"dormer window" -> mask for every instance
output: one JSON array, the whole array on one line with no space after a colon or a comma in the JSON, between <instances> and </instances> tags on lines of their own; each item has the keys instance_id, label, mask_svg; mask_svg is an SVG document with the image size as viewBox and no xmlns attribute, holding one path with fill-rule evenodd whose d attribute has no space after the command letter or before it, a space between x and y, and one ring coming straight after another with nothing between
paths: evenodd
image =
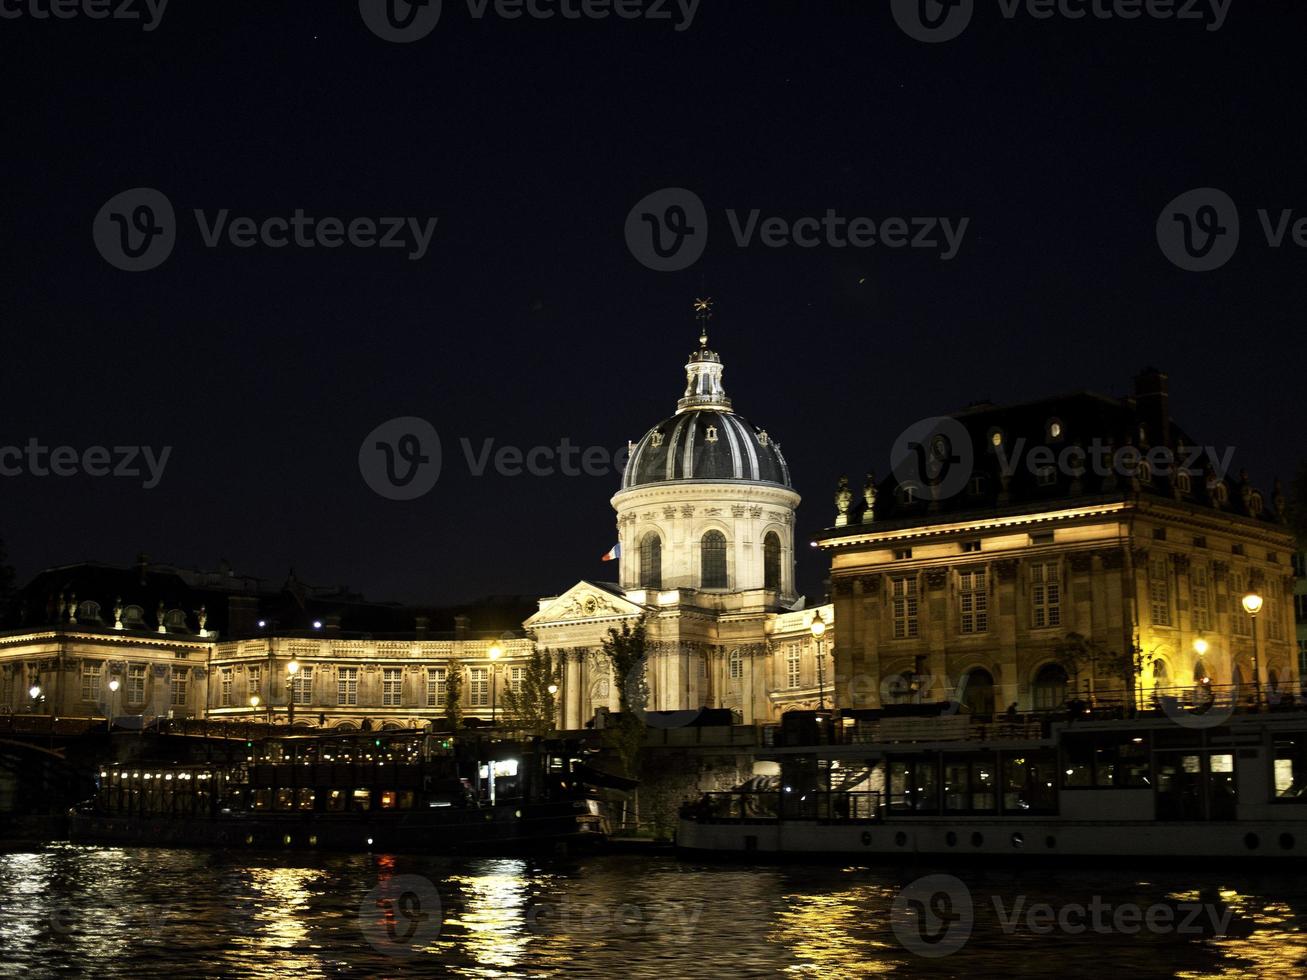
<instances>
[{"instance_id":1,"label":"dormer window","mask_svg":"<svg viewBox=\"0 0 1307 980\"><path fill-rule=\"evenodd\" d=\"M1151 484L1152 480L1152 469L1150 464L1146 460L1142 460L1137 464L1136 471L1137 477L1140 483L1145 484Z\"/></svg>"},{"instance_id":2,"label":"dormer window","mask_svg":"<svg viewBox=\"0 0 1307 980\"><path fill-rule=\"evenodd\" d=\"M1191 492L1192 488L1192 481L1190 475L1186 472L1182 470L1177 473L1176 482L1177 490L1182 493L1187 494Z\"/></svg>"},{"instance_id":3,"label":"dormer window","mask_svg":"<svg viewBox=\"0 0 1307 980\"><path fill-rule=\"evenodd\" d=\"M758 432L757 436L759 444L764 447L769 444L769 436L766 430L764 429Z\"/></svg>"},{"instance_id":4,"label":"dormer window","mask_svg":"<svg viewBox=\"0 0 1307 980\"><path fill-rule=\"evenodd\" d=\"M1250 496L1248 502L1248 507L1249 513L1253 516L1259 516L1263 513L1264 504L1261 492L1254 491Z\"/></svg>"},{"instance_id":5,"label":"dormer window","mask_svg":"<svg viewBox=\"0 0 1307 980\"><path fill-rule=\"evenodd\" d=\"M714 443L718 442L718 428L714 425L709 425L706 430L705 441L708 443Z\"/></svg>"},{"instance_id":6,"label":"dormer window","mask_svg":"<svg viewBox=\"0 0 1307 980\"><path fill-rule=\"evenodd\" d=\"M1055 467L1048 465L1038 467L1036 473L1037 481L1040 486L1050 486L1056 483L1057 476Z\"/></svg>"},{"instance_id":7,"label":"dormer window","mask_svg":"<svg viewBox=\"0 0 1307 980\"><path fill-rule=\"evenodd\" d=\"M981 496L985 491L985 476L981 474L975 474L970 480L968 486L968 491L971 496Z\"/></svg>"},{"instance_id":8,"label":"dormer window","mask_svg":"<svg viewBox=\"0 0 1307 980\"><path fill-rule=\"evenodd\" d=\"M1229 492L1228 488L1224 482L1216 482L1213 488L1213 494L1214 498L1219 505L1227 505L1229 498Z\"/></svg>"},{"instance_id":9,"label":"dormer window","mask_svg":"<svg viewBox=\"0 0 1307 980\"><path fill-rule=\"evenodd\" d=\"M917 501L914 484L902 484L898 489L898 496L900 504L906 506L911 505Z\"/></svg>"},{"instance_id":10,"label":"dormer window","mask_svg":"<svg viewBox=\"0 0 1307 980\"><path fill-rule=\"evenodd\" d=\"M657 448L661 446L663 442L663 434L660 430L655 430L651 437L650 443L653 448Z\"/></svg>"},{"instance_id":11,"label":"dormer window","mask_svg":"<svg viewBox=\"0 0 1307 980\"><path fill-rule=\"evenodd\" d=\"M1049 420L1046 425L1046 436L1050 442L1055 442L1060 440L1063 435L1063 426L1059 419L1054 418Z\"/></svg>"},{"instance_id":12,"label":"dormer window","mask_svg":"<svg viewBox=\"0 0 1307 980\"><path fill-rule=\"evenodd\" d=\"M989 431L989 438L990 444L993 449L998 449L1002 447L1004 442L1004 435L1001 429L996 428Z\"/></svg>"}]
</instances>

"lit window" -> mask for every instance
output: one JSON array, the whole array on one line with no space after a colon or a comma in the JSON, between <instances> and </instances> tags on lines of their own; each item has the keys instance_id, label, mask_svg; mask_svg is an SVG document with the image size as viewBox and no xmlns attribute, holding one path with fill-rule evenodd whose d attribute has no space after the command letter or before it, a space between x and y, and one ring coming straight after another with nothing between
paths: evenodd
<instances>
[{"instance_id":1,"label":"lit window","mask_svg":"<svg viewBox=\"0 0 1307 980\"><path fill-rule=\"evenodd\" d=\"M800 687L801 681L801 649L799 644L793 643L788 646L786 659L787 669L787 684L790 689L796 689Z\"/></svg>"},{"instance_id":2,"label":"lit window","mask_svg":"<svg viewBox=\"0 0 1307 980\"><path fill-rule=\"evenodd\" d=\"M139 705L145 702L145 689L146 667L142 665L133 665L128 668L127 689L127 700L129 704Z\"/></svg>"},{"instance_id":3,"label":"lit window","mask_svg":"<svg viewBox=\"0 0 1307 980\"><path fill-rule=\"evenodd\" d=\"M1190 577L1192 589L1193 629L1200 631L1206 631L1212 629L1209 575L1207 567L1202 566L1193 566Z\"/></svg>"},{"instance_id":4,"label":"lit window","mask_svg":"<svg viewBox=\"0 0 1307 980\"><path fill-rule=\"evenodd\" d=\"M427 684L426 691L427 707L433 707L443 706L447 692L447 668L427 668Z\"/></svg>"},{"instance_id":5,"label":"lit window","mask_svg":"<svg viewBox=\"0 0 1307 980\"><path fill-rule=\"evenodd\" d=\"M898 577L891 580L891 599L894 639L915 638L918 634L918 596L917 581L915 577Z\"/></svg>"},{"instance_id":6,"label":"lit window","mask_svg":"<svg viewBox=\"0 0 1307 980\"><path fill-rule=\"evenodd\" d=\"M1170 584L1168 562L1166 557L1151 559L1148 564L1150 608L1153 624L1160 626L1171 626Z\"/></svg>"},{"instance_id":7,"label":"lit window","mask_svg":"<svg viewBox=\"0 0 1307 980\"><path fill-rule=\"evenodd\" d=\"M182 668L173 668L171 676L171 704L175 707L184 707L187 702L188 680L187 672Z\"/></svg>"},{"instance_id":8,"label":"lit window","mask_svg":"<svg viewBox=\"0 0 1307 980\"><path fill-rule=\"evenodd\" d=\"M1032 623L1034 628L1049 628L1059 626L1061 622L1060 613L1061 582L1058 562L1037 562L1032 564L1030 569L1032 614Z\"/></svg>"},{"instance_id":9,"label":"lit window","mask_svg":"<svg viewBox=\"0 0 1307 980\"><path fill-rule=\"evenodd\" d=\"M402 670L398 668L384 668L382 682L382 706L397 707L402 704Z\"/></svg>"},{"instance_id":10,"label":"lit window","mask_svg":"<svg viewBox=\"0 0 1307 980\"><path fill-rule=\"evenodd\" d=\"M310 666L301 666L297 673L292 678L292 691L293 703L297 705L308 705L312 703L312 693L314 669Z\"/></svg>"},{"instance_id":11,"label":"lit window","mask_svg":"<svg viewBox=\"0 0 1307 980\"><path fill-rule=\"evenodd\" d=\"M743 669L743 661L742 654L739 648L735 648L730 652L728 660L728 671L730 679L738 679L742 677Z\"/></svg>"},{"instance_id":12,"label":"lit window","mask_svg":"<svg viewBox=\"0 0 1307 980\"><path fill-rule=\"evenodd\" d=\"M490 689L488 672L487 668L473 668L470 672L470 686L471 706L476 707L490 707Z\"/></svg>"},{"instance_id":13,"label":"lit window","mask_svg":"<svg viewBox=\"0 0 1307 980\"><path fill-rule=\"evenodd\" d=\"M231 707L233 703L233 670L229 667L221 668L220 701L220 707Z\"/></svg>"},{"instance_id":14,"label":"lit window","mask_svg":"<svg viewBox=\"0 0 1307 980\"><path fill-rule=\"evenodd\" d=\"M979 568L961 572L959 576L959 601L961 632L965 634L987 633L988 601L986 568Z\"/></svg>"},{"instance_id":15,"label":"lit window","mask_svg":"<svg viewBox=\"0 0 1307 980\"><path fill-rule=\"evenodd\" d=\"M94 664L83 664L81 679L81 700L87 702L93 702L99 699L101 687L101 674L103 665L98 662Z\"/></svg>"},{"instance_id":16,"label":"lit window","mask_svg":"<svg viewBox=\"0 0 1307 980\"><path fill-rule=\"evenodd\" d=\"M342 667L337 669L337 704L343 706L356 706L358 702L358 681L359 669L355 667Z\"/></svg>"}]
</instances>

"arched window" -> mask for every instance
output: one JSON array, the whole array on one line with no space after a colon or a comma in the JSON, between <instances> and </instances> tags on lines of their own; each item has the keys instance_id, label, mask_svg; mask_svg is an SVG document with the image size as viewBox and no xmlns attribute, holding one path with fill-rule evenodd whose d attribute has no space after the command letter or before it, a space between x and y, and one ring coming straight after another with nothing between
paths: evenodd
<instances>
[{"instance_id":1,"label":"arched window","mask_svg":"<svg viewBox=\"0 0 1307 980\"><path fill-rule=\"evenodd\" d=\"M959 694L961 703L967 712L974 715L989 716L994 713L994 682L992 674L983 668L976 668L966 673L963 689Z\"/></svg>"},{"instance_id":2,"label":"arched window","mask_svg":"<svg viewBox=\"0 0 1307 980\"><path fill-rule=\"evenodd\" d=\"M701 587L705 589L725 589L729 587L728 582L726 542L725 536L718 530L709 530L701 540Z\"/></svg>"},{"instance_id":3,"label":"arched window","mask_svg":"<svg viewBox=\"0 0 1307 980\"><path fill-rule=\"evenodd\" d=\"M661 539L657 532L649 532L642 538L639 551L640 565L640 587L646 589L661 589Z\"/></svg>"},{"instance_id":4,"label":"arched window","mask_svg":"<svg viewBox=\"0 0 1307 980\"><path fill-rule=\"evenodd\" d=\"M775 532L768 532L764 539L763 547L764 569L764 588L774 590L781 590L781 545L779 537Z\"/></svg>"},{"instance_id":5,"label":"arched window","mask_svg":"<svg viewBox=\"0 0 1307 980\"><path fill-rule=\"evenodd\" d=\"M737 647L730 651L728 662L728 668L729 678L734 679L738 679L742 677L743 673L743 661L741 649Z\"/></svg>"},{"instance_id":6,"label":"arched window","mask_svg":"<svg viewBox=\"0 0 1307 980\"><path fill-rule=\"evenodd\" d=\"M1049 663L1041 667L1035 676L1032 693L1032 701L1035 710L1054 710L1060 708L1065 704L1067 696L1068 676L1066 671L1061 665Z\"/></svg>"}]
</instances>

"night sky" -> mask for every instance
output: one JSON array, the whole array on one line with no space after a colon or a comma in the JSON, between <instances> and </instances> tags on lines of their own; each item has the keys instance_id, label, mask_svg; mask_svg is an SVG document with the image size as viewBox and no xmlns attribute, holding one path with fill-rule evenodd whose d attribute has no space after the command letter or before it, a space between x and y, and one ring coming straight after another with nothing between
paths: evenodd
<instances>
[{"instance_id":1,"label":"night sky","mask_svg":"<svg viewBox=\"0 0 1307 980\"><path fill-rule=\"evenodd\" d=\"M691 301L705 290L718 300L711 333L736 410L780 440L801 494L799 542L833 520L832 490L840 473L888 472L892 440L911 422L979 400L1018 401L1082 388L1127 395L1137 370L1152 363L1170 373L1173 415L1199 440L1230 446L1264 489L1307 456L1301 412L1307 249L1266 246L1256 209L1307 211L1303 124L1304 5L1234 1L1219 31L1201 21L1004 18L997 0L979 0L968 30L951 42L925 45L898 28L886 2L704 2L685 31L673 21L472 18L464 0L446 0L440 24L424 40L395 45L371 33L354 2L171 3L152 32L138 21L32 18L28 0L4 0L21 17L0 20L5 102L0 446L172 446L162 479L19 475L0 478L0 528L21 581L43 567L91 559L127 564L142 550L157 560L213 568L223 557L243 572L349 586L371 597L441 603L492 593L556 594L579 578L611 579L616 476L471 476L460 444L622 446L674 411L697 334ZM736 246L726 209L772 216L967 217L970 225L956 257L915 249ZM204 246L193 209L212 215L439 218L428 253L414 262L404 249ZM1160 250L1154 228L1166 202L1196 187L1219 187L1238 203L1243 235L1235 258L1214 273L1182 272ZM359 474L359 445L376 426L401 415L428 418L443 440L443 471L433 491L406 503L376 495ZM667 186L693 189L709 209L708 249L690 269L656 273L635 260L623 234L628 213L642 197ZM162 190L177 211L176 249L157 269L124 273L97 252L91 225L110 197L137 186ZM823 558L803 547L799 581L810 594L822 591Z\"/></svg>"}]
</instances>

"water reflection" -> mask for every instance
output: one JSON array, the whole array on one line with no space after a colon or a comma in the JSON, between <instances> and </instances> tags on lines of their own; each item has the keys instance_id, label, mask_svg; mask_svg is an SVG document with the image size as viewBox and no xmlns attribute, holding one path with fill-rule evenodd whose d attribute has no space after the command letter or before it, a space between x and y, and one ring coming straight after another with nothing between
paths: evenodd
<instances>
[{"instance_id":1,"label":"water reflection","mask_svg":"<svg viewBox=\"0 0 1307 980\"><path fill-rule=\"evenodd\" d=\"M1273 874L1210 869L1132 877L1128 870L953 869L975 904L974 930L964 946L948 957L929 961L904 948L890 925L890 909L904 884L941 869L712 866L642 858L467 860L381 856L283 855L55 846L42 853L0 855L0 973L25 977L61 973L105 977L173 977L195 975L314 978L431 975L475 977L588 976L635 978L793 976L1022 976L1247 977L1307 975L1307 887L1290 871ZM1211 906L1230 926L1201 933L1035 930L1024 915L1041 903L1057 909L1098 901L1110 906ZM440 928L402 958L364 934L380 884L411 876L439 891Z\"/></svg>"}]
</instances>

